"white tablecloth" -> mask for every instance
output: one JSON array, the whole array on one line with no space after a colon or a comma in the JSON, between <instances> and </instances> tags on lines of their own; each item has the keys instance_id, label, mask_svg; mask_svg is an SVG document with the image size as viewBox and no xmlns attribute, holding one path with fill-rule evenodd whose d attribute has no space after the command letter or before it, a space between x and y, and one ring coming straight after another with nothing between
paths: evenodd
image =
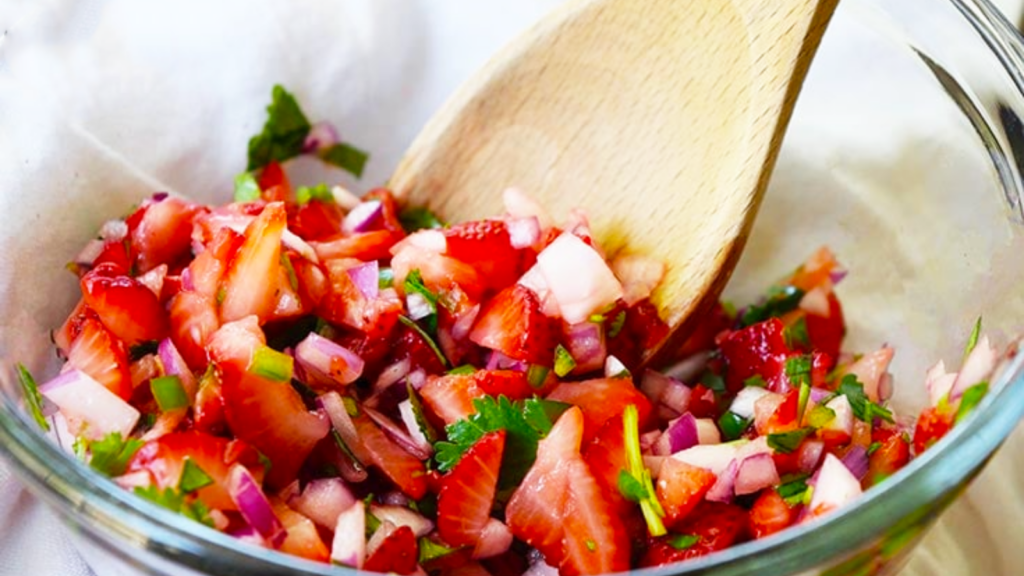
<instances>
[{"instance_id":1,"label":"white tablecloth","mask_svg":"<svg viewBox=\"0 0 1024 576\"><path fill-rule=\"evenodd\" d=\"M366 181L382 181L402 150L394 142L409 142L422 122L453 88L511 36L532 21L557 0L407 0L351 0L346 10L358 28L347 47L367 53L381 48L395 58L393 67L349 67L353 78L393 86L395 97L407 99L387 124L371 125L357 119L341 127L360 134L359 144L378 152L370 166ZM94 574L70 544L64 530L52 513L26 492L0 463L0 576L85 576ZM956 504L929 537L931 553L914 558L907 570L908 574L1010 575L1005 558L1020 558L1018 533L1000 535L978 534L978 540L994 539L1001 542L1001 554L989 555L967 564L961 543L947 527L960 522L970 522L976 513L998 514L998 505L979 496ZM53 20L72 3L59 0L5 0L0 3L0 32L7 31L15 41L21 31ZM277 33L276 26L287 28L293 19L309 25L302 12L310 1L296 5L288 4L295 16L268 9L268 17L248 24L242 34L227 33L223 41L242 41L250 34ZM1018 483L1024 479L1024 469L1005 457L985 474L1016 478ZM175 30L173 20L189 10L169 10L165 3L162 8L147 5L136 8L166 10L169 19L162 33L166 41ZM91 12L94 19L103 19L103 2L78 3L75 10ZM197 62L196 82L214 82L221 75ZM1022 0L997 1L1016 22L1024 5ZM210 154L238 154L244 141L237 133L227 151L210 150ZM159 182L172 187L188 187L188 177L171 175ZM234 5L235 10L256 11L256 5L268 8L273 2ZM288 84L288 78L258 78L265 92L275 80ZM188 44L201 46L215 37L186 39ZM203 118L181 119L201 131ZM347 97L344 86L331 96L342 101ZM243 50L239 66L258 63L255 58L247 60ZM196 5L195 17L203 18L202 2L191 2ZM226 95L245 88L223 85ZM360 86L355 82L350 88L358 97ZM1009 450L1024 449L1018 440ZM146 43L135 37L136 44L145 50ZM0 132L0 151L4 151L4 135ZM329 28L311 28L329 35ZM8 72L0 67L0 80ZM220 30L206 30L215 36ZM163 120L175 123L174 117Z\"/></svg>"}]
</instances>

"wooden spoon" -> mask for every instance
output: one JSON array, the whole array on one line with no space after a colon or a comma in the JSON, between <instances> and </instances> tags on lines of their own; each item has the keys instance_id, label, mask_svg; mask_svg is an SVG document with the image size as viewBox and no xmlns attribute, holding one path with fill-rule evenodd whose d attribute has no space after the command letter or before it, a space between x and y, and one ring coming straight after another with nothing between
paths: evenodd
<instances>
[{"instance_id":1,"label":"wooden spoon","mask_svg":"<svg viewBox=\"0 0 1024 576\"><path fill-rule=\"evenodd\" d=\"M679 343L701 311L717 299L739 256L768 181L802 81L838 0L576 0L567 2L513 42L463 86L429 122L407 152L390 183L400 200L429 207L451 222L501 214L503 190L514 185L535 198L559 221L574 207L585 208L596 236L609 255L627 252L647 255L666 263L666 276L652 297Z\"/></svg>"}]
</instances>

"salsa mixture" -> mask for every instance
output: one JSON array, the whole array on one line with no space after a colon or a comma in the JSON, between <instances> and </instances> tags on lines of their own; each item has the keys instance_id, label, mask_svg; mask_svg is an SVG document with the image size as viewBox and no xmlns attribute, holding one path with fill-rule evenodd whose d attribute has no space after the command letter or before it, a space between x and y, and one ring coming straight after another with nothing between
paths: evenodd
<instances>
[{"instance_id":1,"label":"salsa mixture","mask_svg":"<svg viewBox=\"0 0 1024 576\"><path fill-rule=\"evenodd\" d=\"M37 388L27 370L20 368L29 406L41 427L57 426L58 438L90 466L144 499L251 543L322 562L397 574L597 574L684 561L827 515L894 473L950 430L984 395L998 355L976 325L960 370L948 373L941 362L925 377L932 404L916 419L898 416L887 403L893 390L890 346L855 354L843 349L844 312L835 289L845 274L829 250L820 248L756 302L738 311L726 302L715 307L676 354L680 362L665 373L639 369L642 355L668 334L649 297L663 275L663 265L636 255L604 255L582 211L557 224L523 192L506 191L506 215L446 226L426 209L400 206L383 187L358 197L337 186L292 187L282 164L297 155L310 154L359 175L367 155L340 140L328 124L311 125L290 94L276 86L266 126L249 144L249 167L236 181L234 203L212 207L157 193L123 219L108 222L69 267L80 279L82 299L52 337L65 364L59 376Z\"/></svg>"}]
</instances>

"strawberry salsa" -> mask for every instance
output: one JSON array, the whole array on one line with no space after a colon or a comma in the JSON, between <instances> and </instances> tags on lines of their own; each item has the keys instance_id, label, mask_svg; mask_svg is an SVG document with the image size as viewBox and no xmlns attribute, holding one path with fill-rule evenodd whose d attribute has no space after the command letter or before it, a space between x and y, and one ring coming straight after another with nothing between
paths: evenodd
<instances>
[{"instance_id":1,"label":"strawberry salsa","mask_svg":"<svg viewBox=\"0 0 1024 576\"><path fill-rule=\"evenodd\" d=\"M650 298L664 271L661 264L636 256L606 257L581 211L558 225L522 192L506 191L506 215L447 227L427 210L400 206L386 188L357 197L338 186L292 187L283 165L294 156L309 154L359 175L367 155L344 143L328 124L311 125L290 94L276 86L265 130L250 141L248 170L236 180L234 203L210 207L157 193L122 220L109 221L69 267L79 277L82 299L53 337L65 365L59 376L38 387L23 366L19 370L31 413L89 465L142 498L248 542L314 560L379 572L447 574L601 574L692 559L826 515L890 476L944 435L982 399L998 354L976 325L959 372L947 372L941 361L925 377L932 404L916 420L899 417L890 406L892 347L855 355L843 350L844 313L834 288L845 275L828 249L820 249L756 303L738 311L725 303L716 306L675 354L680 362L664 373L639 369L643 353L668 335Z\"/></svg>"}]
</instances>

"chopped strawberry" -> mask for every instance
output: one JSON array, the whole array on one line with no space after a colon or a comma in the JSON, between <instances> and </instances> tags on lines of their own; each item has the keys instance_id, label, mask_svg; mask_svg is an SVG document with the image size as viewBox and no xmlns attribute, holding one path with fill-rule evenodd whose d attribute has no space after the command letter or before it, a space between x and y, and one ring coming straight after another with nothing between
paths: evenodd
<instances>
[{"instance_id":1,"label":"chopped strawberry","mask_svg":"<svg viewBox=\"0 0 1024 576\"><path fill-rule=\"evenodd\" d=\"M220 378L216 370L210 370L200 379L193 409L193 420L194 426L197 431L213 434L222 434L226 425L224 413L224 402Z\"/></svg>"},{"instance_id":2,"label":"chopped strawberry","mask_svg":"<svg viewBox=\"0 0 1024 576\"><path fill-rule=\"evenodd\" d=\"M391 333L404 309L401 301L393 289L381 290L377 298L370 299L363 295L347 271L363 263L358 260L346 258L328 261L325 266L327 274L328 291L319 302L316 310L318 315L333 323L350 327L360 332L370 339L379 338L387 338Z\"/></svg>"},{"instance_id":3,"label":"chopped strawberry","mask_svg":"<svg viewBox=\"0 0 1024 576\"><path fill-rule=\"evenodd\" d=\"M328 433L329 426L324 416L309 412L296 391L286 382L275 382L249 371L254 352L265 343L255 317L251 316L239 321L225 324L212 336L208 347L221 375L225 417L230 428L235 435L258 449L269 458L272 464L268 477L268 483L277 488L293 479L296 473L317 442Z\"/></svg>"},{"instance_id":4,"label":"chopped strawberry","mask_svg":"<svg viewBox=\"0 0 1024 576\"><path fill-rule=\"evenodd\" d=\"M422 462L389 439L385 434L366 414L361 412L358 416L352 418L358 435L371 460L368 464L374 465L384 473L401 491L414 500L422 499L427 489L427 479L425 466Z\"/></svg>"},{"instance_id":5,"label":"chopped strawberry","mask_svg":"<svg viewBox=\"0 0 1024 576\"><path fill-rule=\"evenodd\" d=\"M428 289L442 297L457 291L461 292L471 304L478 303L486 288L483 276L472 266L456 259L422 247L415 244L406 243L401 246L391 259L395 287L404 293L404 281L413 270L419 270L424 284Z\"/></svg>"},{"instance_id":6,"label":"chopped strawberry","mask_svg":"<svg viewBox=\"0 0 1024 576\"><path fill-rule=\"evenodd\" d=\"M319 265L288 251L288 257L294 271L298 286L298 293L304 308L311 310L315 309L327 294L330 288L326 274Z\"/></svg>"},{"instance_id":7,"label":"chopped strawberry","mask_svg":"<svg viewBox=\"0 0 1024 576\"><path fill-rule=\"evenodd\" d=\"M230 263L245 240L244 236L228 227L220 229L213 238L204 251L197 255L187 268L187 276L188 280L186 288L212 299L218 298L218 291L221 285L221 281ZM221 299L226 294L220 294Z\"/></svg>"},{"instance_id":8,"label":"chopped strawberry","mask_svg":"<svg viewBox=\"0 0 1024 576\"><path fill-rule=\"evenodd\" d=\"M425 407L439 420L446 424L450 424L468 417L476 411L473 405L473 400L482 397L486 394L479 386L473 375L461 374L450 374L441 376L429 376L426 383L422 386L419 392Z\"/></svg>"},{"instance_id":9,"label":"chopped strawberry","mask_svg":"<svg viewBox=\"0 0 1024 576\"><path fill-rule=\"evenodd\" d=\"M402 575L412 574L417 570L418 554L418 544L415 534L409 526L400 526L387 536L366 560L361 569L368 572L391 573Z\"/></svg>"},{"instance_id":10,"label":"chopped strawberry","mask_svg":"<svg viewBox=\"0 0 1024 576\"><path fill-rule=\"evenodd\" d=\"M129 241L124 240L109 240L104 243L103 249L93 262L94 267L103 264L109 264L114 266L123 274L128 274L132 271L133 260L130 251Z\"/></svg>"},{"instance_id":11,"label":"chopped strawberry","mask_svg":"<svg viewBox=\"0 0 1024 576\"><path fill-rule=\"evenodd\" d=\"M283 525L287 533L285 540L279 547L281 551L314 561L323 562L330 562L330 550L322 539L316 526L312 520L304 515L292 509L278 499L272 499L272 503L274 514Z\"/></svg>"},{"instance_id":12,"label":"chopped strawberry","mask_svg":"<svg viewBox=\"0 0 1024 576\"><path fill-rule=\"evenodd\" d=\"M783 335L784 325L778 318L773 318L733 332L724 337L720 343L721 351L727 366L725 377L727 388L734 393L744 386L744 381L754 376L761 376L767 383L770 390L777 391L788 382L785 375L785 363L791 352L786 346Z\"/></svg>"},{"instance_id":13,"label":"chopped strawberry","mask_svg":"<svg viewBox=\"0 0 1024 576\"><path fill-rule=\"evenodd\" d=\"M919 455L944 436L951 430L954 422L955 413L950 408L941 406L928 407L921 413L918 419L913 437L914 454Z\"/></svg>"},{"instance_id":14,"label":"chopped strawberry","mask_svg":"<svg viewBox=\"0 0 1024 576\"><path fill-rule=\"evenodd\" d=\"M101 264L82 277L81 286L86 305L94 311L112 334L130 346L146 341L159 340L167 336L169 329L167 315L157 296L146 286L133 278L120 274L112 264Z\"/></svg>"},{"instance_id":15,"label":"chopped strawberry","mask_svg":"<svg viewBox=\"0 0 1024 576\"><path fill-rule=\"evenodd\" d=\"M799 389L794 388L788 392L773 413L768 419L763 430L758 431L764 434L776 434L791 431L799 428L798 414L799 404Z\"/></svg>"},{"instance_id":16,"label":"chopped strawberry","mask_svg":"<svg viewBox=\"0 0 1024 576\"><path fill-rule=\"evenodd\" d=\"M442 538L452 546L471 546L478 541L491 514L505 443L505 430L499 430L485 435L466 451L456 465L444 478L438 498L438 529Z\"/></svg>"},{"instance_id":17,"label":"chopped strawberry","mask_svg":"<svg viewBox=\"0 0 1024 576\"><path fill-rule=\"evenodd\" d=\"M829 313L827 317L809 313L805 316L808 338L813 348L827 354L833 359L839 356L841 345L846 329L842 307L834 292L828 294Z\"/></svg>"},{"instance_id":18,"label":"chopped strawberry","mask_svg":"<svg viewBox=\"0 0 1024 576\"><path fill-rule=\"evenodd\" d=\"M621 300L617 302L616 308L604 314L606 329L610 330L612 325L621 312L625 314L622 326L614 336L609 333L607 340L608 354L617 357L629 370L636 370L643 358L645 351L659 345L668 334L668 327L661 319L655 306L647 298L627 308Z\"/></svg>"},{"instance_id":19,"label":"chopped strawberry","mask_svg":"<svg viewBox=\"0 0 1024 576\"><path fill-rule=\"evenodd\" d=\"M870 454L868 472L863 481L867 487L878 483L895 473L909 462L910 456L910 447L909 443L902 433L897 429L878 427L872 433L872 441L879 443L879 447Z\"/></svg>"},{"instance_id":20,"label":"chopped strawberry","mask_svg":"<svg viewBox=\"0 0 1024 576\"><path fill-rule=\"evenodd\" d=\"M521 400L529 398L533 395L534 391L530 386L525 373L512 370L477 370L471 375L475 383L484 393L493 396L503 395L513 400Z\"/></svg>"},{"instance_id":21,"label":"chopped strawberry","mask_svg":"<svg viewBox=\"0 0 1024 576\"><path fill-rule=\"evenodd\" d=\"M572 462L578 461L583 431L583 413L574 407L566 411L557 421L547 437L539 442L536 460L511 498L505 510L508 527L517 538L538 549L550 565L559 565L565 556L563 544L565 509L569 494L569 483L574 480L569 474Z\"/></svg>"},{"instance_id":22,"label":"chopped strawberry","mask_svg":"<svg viewBox=\"0 0 1024 576\"><path fill-rule=\"evenodd\" d=\"M345 236L338 234L310 242L319 258L326 260L338 258L354 258L365 261L385 259L390 256L390 250L400 238L390 231L384 230L377 230Z\"/></svg>"},{"instance_id":23,"label":"chopped strawberry","mask_svg":"<svg viewBox=\"0 0 1024 576\"><path fill-rule=\"evenodd\" d=\"M795 271L790 280L789 284L807 292L817 287L825 285L831 286L830 273L838 267L838 263L830 249L822 246L813 254Z\"/></svg>"},{"instance_id":24,"label":"chopped strawberry","mask_svg":"<svg viewBox=\"0 0 1024 576\"><path fill-rule=\"evenodd\" d=\"M656 494L665 512L664 522L669 528L674 527L687 518L697 505L701 502L708 491L715 483L717 478L714 473L706 469L691 465L673 458L666 458L662 464L658 476L656 487Z\"/></svg>"},{"instance_id":25,"label":"chopped strawberry","mask_svg":"<svg viewBox=\"0 0 1024 576\"><path fill-rule=\"evenodd\" d=\"M483 347L498 351L512 358L545 366L551 366L553 362L553 353L561 327L557 321L544 315L541 311L539 302L535 294L529 288L516 284L501 291L484 305L469 336L470 340Z\"/></svg>"},{"instance_id":26,"label":"chopped strawberry","mask_svg":"<svg viewBox=\"0 0 1024 576\"><path fill-rule=\"evenodd\" d=\"M340 207L335 202L324 202L314 199L289 211L288 228L297 235L307 241L314 241L321 240L338 235L341 231L341 224L343 217Z\"/></svg>"},{"instance_id":27,"label":"chopped strawberry","mask_svg":"<svg viewBox=\"0 0 1024 576\"><path fill-rule=\"evenodd\" d=\"M479 272L488 289L497 292L513 284L519 277L523 271L520 265L520 252L511 246L511 240L505 222L498 220L480 220L455 225L443 231L447 241L447 255L472 266Z\"/></svg>"},{"instance_id":28,"label":"chopped strawberry","mask_svg":"<svg viewBox=\"0 0 1024 576\"><path fill-rule=\"evenodd\" d=\"M275 283L267 280L277 278L281 267L281 239L286 223L285 207L278 202L267 205L254 222L246 229L245 240L231 261L221 284L224 296L220 306L220 315L223 322L235 321L250 315L256 315L262 323L273 313L275 306Z\"/></svg>"},{"instance_id":29,"label":"chopped strawberry","mask_svg":"<svg viewBox=\"0 0 1024 576\"><path fill-rule=\"evenodd\" d=\"M629 378L598 378L580 382L569 382L560 384L548 395L547 399L569 403L581 408L585 422L584 439L589 442L606 422L622 413L623 408L630 404L637 405L641 430L645 429L652 411L652 406L646 396L635 387Z\"/></svg>"},{"instance_id":30,"label":"chopped strawberry","mask_svg":"<svg viewBox=\"0 0 1024 576\"><path fill-rule=\"evenodd\" d=\"M287 175L280 163L276 161L272 161L261 170L258 183L263 200L269 202L288 202L292 200L292 189Z\"/></svg>"},{"instance_id":31,"label":"chopped strawberry","mask_svg":"<svg viewBox=\"0 0 1024 576\"><path fill-rule=\"evenodd\" d=\"M182 291L171 300L169 307L171 332L170 337L190 368L195 372L203 372L209 363L209 358L205 347L210 338L220 326L215 303L213 299L194 292Z\"/></svg>"},{"instance_id":32,"label":"chopped strawberry","mask_svg":"<svg viewBox=\"0 0 1024 576\"><path fill-rule=\"evenodd\" d=\"M405 236L405 231L398 217L398 208L397 203L391 191L385 188L375 188L366 193L362 198L363 202L376 200L381 202L381 224L384 229L389 231L396 235L399 239Z\"/></svg>"},{"instance_id":33,"label":"chopped strawberry","mask_svg":"<svg viewBox=\"0 0 1024 576\"><path fill-rule=\"evenodd\" d=\"M78 335L82 318L86 315L94 315L85 305L84 298L80 298L78 302L59 329L52 331L52 338L57 347L62 357L66 357L68 351L72 342Z\"/></svg>"},{"instance_id":34,"label":"chopped strawberry","mask_svg":"<svg viewBox=\"0 0 1024 576\"><path fill-rule=\"evenodd\" d=\"M776 533L792 525L797 515L796 510L790 507L775 489L766 489L758 497L750 511L750 525L753 538L762 538Z\"/></svg>"},{"instance_id":35,"label":"chopped strawberry","mask_svg":"<svg viewBox=\"0 0 1024 576\"><path fill-rule=\"evenodd\" d=\"M149 201L137 225L131 228L131 244L138 273L144 273L161 264L173 265L190 255L190 247L193 218L201 209L197 206L175 197L167 197L159 201Z\"/></svg>"},{"instance_id":36,"label":"chopped strawberry","mask_svg":"<svg viewBox=\"0 0 1024 576\"><path fill-rule=\"evenodd\" d=\"M748 531L748 516L745 510L735 505L703 501L691 513L688 520L677 526L675 532L682 535L694 535L699 538L694 544L683 549L677 549L671 544L672 535L651 540L640 563L642 567L662 566L668 564L698 557L727 548L745 539Z\"/></svg>"},{"instance_id":37,"label":"chopped strawberry","mask_svg":"<svg viewBox=\"0 0 1024 576\"><path fill-rule=\"evenodd\" d=\"M630 542L621 519L607 500L603 498L602 490L582 459L576 458L569 461L567 472L569 479L564 514L563 558L559 565L561 574L565 576L590 575L623 572L630 569Z\"/></svg>"},{"instance_id":38,"label":"chopped strawberry","mask_svg":"<svg viewBox=\"0 0 1024 576\"><path fill-rule=\"evenodd\" d=\"M129 369L128 356L124 343L109 332L90 309L87 313L80 316L73 330L77 335L71 344L68 351L67 366L80 370L123 399L129 399L133 391Z\"/></svg>"},{"instance_id":39,"label":"chopped strawberry","mask_svg":"<svg viewBox=\"0 0 1024 576\"><path fill-rule=\"evenodd\" d=\"M411 372L420 368L429 374L435 374L443 372L445 367L438 356L419 332L405 325L399 325L395 331L397 337L392 340L393 349L391 358L394 362L409 359Z\"/></svg>"},{"instance_id":40,"label":"chopped strawberry","mask_svg":"<svg viewBox=\"0 0 1024 576\"><path fill-rule=\"evenodd\" d=\"M228 493L228 474L230 467L236 463L241 463L251 469L262 469L257 452L242 441L222 438L199 432L190 431L167 434L148 442L136 452L129 464L126 472L146 471L150 473L156 486L162 489L179 487L187 459L213 479L213 483L196 491L197 497L211 508L222 510L237 510L237 506Z\"/></svg>"},{"instance_id":41,"label":"chopped strawberry","mask_svg":"<svg viewBox=\"0 0 1024 576\"><path fill-rule=\"evenodd\" d=\"M587 444L583 454L584 459L593 475L602 489L604 499L609 502L616 514L625 516L634 510L635 505L626 499L618 488L619 473L629 468L626 454L624 425L621 414L608 420L599 430L595 437Z\"/></svg>"}]
</instances>

